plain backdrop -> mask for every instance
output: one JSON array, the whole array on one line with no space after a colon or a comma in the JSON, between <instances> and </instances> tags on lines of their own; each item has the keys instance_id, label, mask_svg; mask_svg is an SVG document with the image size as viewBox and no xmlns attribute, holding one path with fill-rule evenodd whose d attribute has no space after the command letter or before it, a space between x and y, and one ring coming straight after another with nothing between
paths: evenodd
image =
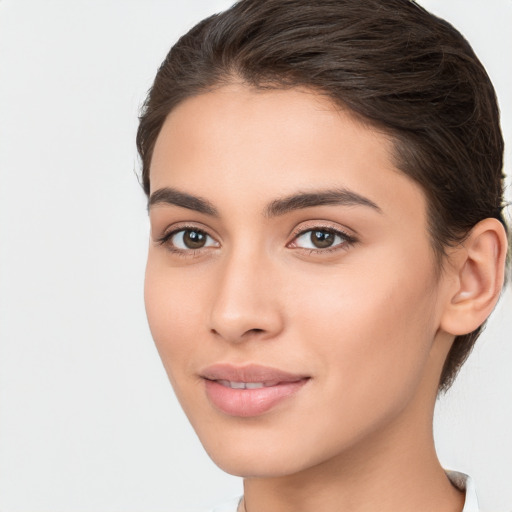
<instances>
[{"instance_id":1,"label":"plain backdrop","mask_svg":"<svg viewBox=\"0 0 512 512\"><path fill-rule=\"evenodd\" d=\"M151 512L200 510L241 492L241 481L218 470L206 455L175 400L149 334L144 311L142 292L148 228L145 200L137 179L138 164L134 141L138 111L161 60L177 37L206 15L227 7L231 1L169 0L0 0L0 509L4 512ZM454 388L438 404L435 427L439 455L445 466L473 475L484 511L512 511L512 295L507 291ZM502 111L504 135L508 143L512 134L512 74L509 55L512 48L512 0L424 0L420 3L452 22L470 40L496 85ZM508 144L506 171L510 177L512 154Z\"/></svg>"}]
</instances>

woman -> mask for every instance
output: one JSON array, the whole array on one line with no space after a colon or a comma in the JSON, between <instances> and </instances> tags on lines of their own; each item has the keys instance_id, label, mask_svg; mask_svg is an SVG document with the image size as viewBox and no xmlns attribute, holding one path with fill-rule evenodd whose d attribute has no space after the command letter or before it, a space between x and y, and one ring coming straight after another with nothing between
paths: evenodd
<instances>
[{"instance_id":1,"label":"woman","mask_svg":"<svg viewBox=\"0 0 512 512\"><path fill-rule=\"evenodd\" d=\"M407 0L321 0L243 0L222 14L204 20L178 41L160 68L144 108L137 139L152 226L144 295L151 331L176 394L209 455L224 471L244 477L244 496L225 509L241 512L372 510L477 511L472 482L463 474L444 471L436 456L432 432L432 417L437 392L449 388L499 297L504 278L508 236L503 216L502 140L494 91L487 74L467 43L454 28Z\"/></svg>"}]
</instances>

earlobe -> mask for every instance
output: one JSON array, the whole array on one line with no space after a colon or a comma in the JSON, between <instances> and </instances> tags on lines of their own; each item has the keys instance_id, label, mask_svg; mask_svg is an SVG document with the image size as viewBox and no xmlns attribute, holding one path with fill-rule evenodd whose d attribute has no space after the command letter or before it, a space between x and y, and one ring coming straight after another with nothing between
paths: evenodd
<instances>
[{"instance_id":1,"label":"earlobe","mask_svg":"<svg viewBox=\"0 0 512 512\"><path fill-rule=\"evenodd\" d=\"M441 324L443 330L454 335L463 335L471 332L483 324L492 311L499 297L503 284L505 263L507 248L507 239L504 227L497 219L487 218L475 225L466 240L455 250L451 261L452 267L450 271L454 273L454 284L449 293Z\"/></svg>"}]
</instances>

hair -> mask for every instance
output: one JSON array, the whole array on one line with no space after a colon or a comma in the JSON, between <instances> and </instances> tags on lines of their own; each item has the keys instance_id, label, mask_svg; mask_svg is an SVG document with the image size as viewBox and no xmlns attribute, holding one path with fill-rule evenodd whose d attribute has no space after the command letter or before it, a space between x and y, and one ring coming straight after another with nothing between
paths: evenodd
<instances>
[{"instance_id":1,"label":"hair","mask_svg":"<svg viewBox=\"0 0 512 512\"><path fill-rule=\"evenodd\" d=\"M389 134L393 143L393 157L397 168L420 185L426 196L428 227L438 271L442 269L447 247L460 244L478 222L486 218L496 218L507 228L503 215L503 141L495 92L487 73L464 37L447 22L429 13L411 0L241 0L225 11L201 21L176 42L161 65L143 107L137 135L137 146L142 164L142 186L149 196L151 158L157 137L168 114L185 99L238 80L257 89L305 87L325 95L337 105L347 108L361 120ZM483 326L472 332L456 337L443 368L439 386L440 392L448 389L468 356Z\"/></svg>"}]
</instances>

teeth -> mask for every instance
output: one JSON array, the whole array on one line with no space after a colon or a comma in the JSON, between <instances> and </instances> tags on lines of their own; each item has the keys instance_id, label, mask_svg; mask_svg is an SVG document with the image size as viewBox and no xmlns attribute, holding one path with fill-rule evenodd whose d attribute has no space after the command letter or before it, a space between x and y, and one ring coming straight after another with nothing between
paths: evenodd
<instances>
[{"instance_id":1,"label":"teeth","mask_svg":"<svg viewBox=\"0 0 512 512\"><path fill-rule=\"evenodd\" d=\"M234 389L244 389L246 385L244 382L239 382L227 381L229 382L229 386Z\"/></svg>"},{"instance_id":2,"label":"teeth","mask_svg":"<svg viewBox=\"0 0 512 512\"><path fill-rule=\"evenodd\" d=\"M267 383L259 382L239 382L224 380L218 380L217 382L225 387L229 387L233 389L257 389L270 386L278 384L276 382L271 382Z\"/></svg>"},{"instance_id":3,"label":"teeth","mask_svg":"<svg viewBox=\"0 0 512 512\"><path fill-rule=\"evenodd\" d=\"M256 389L264 387L264 384L262 383L256 383L252 382L254 383L245 383L245 388L248 389Z\"/></svg>"}]
</instances>

